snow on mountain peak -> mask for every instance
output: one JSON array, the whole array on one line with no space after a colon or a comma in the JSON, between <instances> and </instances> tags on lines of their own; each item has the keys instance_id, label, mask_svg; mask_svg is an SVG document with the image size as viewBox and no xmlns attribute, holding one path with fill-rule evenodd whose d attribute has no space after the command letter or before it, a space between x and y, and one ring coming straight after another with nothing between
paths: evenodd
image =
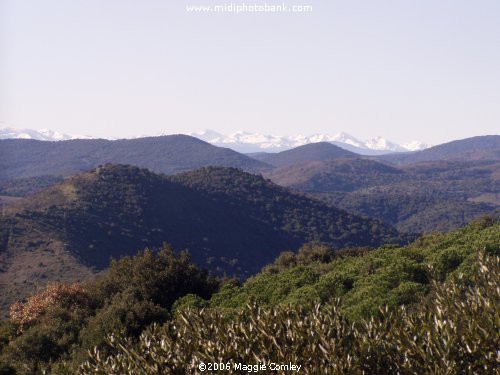
<instances>
[{"instance_id":1,"label":"snow on mountain peak","mask_svg":"<svg viewBox=\"0 0 500 375\"><path fill-rule=\"evenodd\" d=\"M344 132L340 132L334 136L332 140L338 142L344 143L357 147L362 148L366 148L366 145L362 142L356 138L349 134Z\"/></svg>"},{"instance_id":2,"label":"snow on mountain peak","mask_svg":"<svg viewBox=\"0 0 500 375\"><path fill-rule=\"evenodd\" d=\"M218 139L224 137L223 135L215 131L207 129L201 131L192 133L190 135L198 138L202 140L207 142L211 142L213 140Z\"/></svg>"},{"instance_id":3,"label":"snow on mountain peak","mask_svg":"<svg viewBox=\"0 0 500 375\"><path fill-rule=\"evenodd\" d=\"M416 140L400 145L379 136L367 141L362 141L345 132L340 132L333 135L319 133L307 136L303 135L287 136L248 132L240 130L227 135L209 129L189 134L217 146L231 148L239 152L278 152L311 143L324 142L329 142L349 150L362 154L370 155L388 152L398 152L419 151L431 146ZM77 135L69 135L49 129L34 130L30 129L20 129L0 123L0 139L7 139L11 138L50 141L58 141L74 139L87 139L92 137Z\"/></svg>"},{"instance_id":4,"label":"snow on mountain peak","mask_svg":"<svg viewBox=\"0 0 500 375\"><path fill-rule=\"evenodd\" d=\"M409 142L402 145L402 147L409 151L418 151L423 150L432 146L431 145L426 143L425 143L415 140L413 141Z\"/></svg>"},{"instance_id":5,"label":"snow on mountain peak","mask_svg":"<svg viewBox=\"0 0 500 375\"><path fill-rule=\"evenodd\" d=\"M340 132L333 135L319 133L307 136L302 135L290 136L282 136L258 133L253 133L240 130L228 135L224 135L211 130L206 130L199 132L189 134L220 147L228 147L240 152L277 152L311 143L324 142L329 142L356 152L370 154L388 152L404 152L420 150L429 146L421 142L415 141L410 142L404 145L397 144L379 136L367 141L362 141L345 132Z\"/></svg>"},{"instance_id":6,"label":"snow on mountain peak","mask_svg":"<svg viewBox=\"0 0 500 375\"><path fill-rule=\"evenodd\" d=\"M380 136L377 136L365 142L365 145L368 149L385 151L400 152L408 151L408 150L399 145L388 140Z\"/></svg>"},{"instance_id":7,"label":"snow on mountain peak","mask_svg":"<svg viewBox=\"0 0 500 375\"><path fill-rule=\"evenodd\" d=\"M47 141L58 141L74 139L87 139L91 137L79 135L70 135L58 132L53 130L47 129L34 130L32 129L21 129L17 128L4 124L0 124L0 139L29 139Z\"/></svg>"}]
</instances>

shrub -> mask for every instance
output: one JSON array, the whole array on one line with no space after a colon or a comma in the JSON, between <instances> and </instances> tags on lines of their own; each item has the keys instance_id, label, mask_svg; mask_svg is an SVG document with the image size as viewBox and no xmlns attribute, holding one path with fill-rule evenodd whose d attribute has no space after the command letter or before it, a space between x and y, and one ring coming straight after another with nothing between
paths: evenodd
<instances>
[{"instance_id":1,"label":"shrub","mask_svg":"<svg viewBox=\"0 0 500 375\"><path fill-rule=\"evenodd\" d=\"M144 328L154 322L163 323L169 318L172 306L176 300L187 294L195 294L207 300L218 288L219 282L205 270L201 270L190 262L189 254L185 251L175 255L170 245L166 244L157 253L147 249L133 257L125 257L117 261L113 261L107 273L91 285L90 289L95 297L99 306L94 316L90 317L81 334L84 349L103 344L106 334L113 332L119 332L132 336L138 336Z\"/></svg>"},{"instance_id":2,"label":"shrub","mask_svg":"<svg viewBox=\"0 0 500 375\"><path fill-rule=\"evenodd\" d=\"M49 310L56 307L61 307L72 310L79 307L88 306L90 303L90 299L86 290L80 284L64 284L54 283L48 285L45 290L28 298L26 302L17 302L10 306L10 320L17 328L19 332L21 332L38 320Z\"/></svg>"},{"instance_id":3,"label":"shrub","mask_svg":"<svg viewBox=\"0 0 500 375\"><path fill-rule=\"evenodd\" d=\"M190 293L207 299L218 289L219 281L191 263L187 252L176 253L166 244L159 252L146 250L133 257L124 257L118 261L114 261L107 272L84 286L77 284L50 284L46 289L22 302L15 303L10 310L10 321L0 326L0 336L1 362L6 363L5 371L14 368L20 373L38 373L42 371L51 371L55 373L74 373L74 368L80 364L89 348L97 346L104 352L109 349L105 342L106 335L113 332L136 338L147 326L155 322L162 323L169 319L172 305L179 298Z\"/></svg>"},{"instance_id":4,"label":"shrub","mask_svg":"<svg viewBox=\"0 0 500 375\"><path fill-rule=\"evenodd\" d=\"M195 294L188 294L183 297L179 298L172 306L172 312L174 316L178 315L180 313L185 310L190 308L199 309L204 308L208 306L208 302Z\"/></svg>"},{"instance_id":5,"label":"shrub","mask_svg":"<svg viewBox=\"0 0 500 375\"><path fill-rule=\"evenodd\" d=\"M323 306L319 304L306 308L299 306L283 306L264 310L252 303L229 321L219 310L187 310L180 313L177 319L162 326L154 325L145 331L137 341L115 335L108 336L107 342L113 349L111 356L103 356L98 349L91 351L88 359L80 368L80 373L179 374L195 372L199 363L244 363L253 364L269 362L284 363L291 362L302 366L302 374L395 374L433 373L438 374L495 373L498 364L497 351L500 338L498 327L498 302L500 298L500 262L498 257L480 258L478 271L471 286L456 279L443 284L433 283L432 303L422 304L416 310L402 307L395 311L385 309L381 311L381 318L375 317L352 324L340 312L338 299ZM403 289L412 290L411 285L405 284Z\"/></svg>"}]
</instances>

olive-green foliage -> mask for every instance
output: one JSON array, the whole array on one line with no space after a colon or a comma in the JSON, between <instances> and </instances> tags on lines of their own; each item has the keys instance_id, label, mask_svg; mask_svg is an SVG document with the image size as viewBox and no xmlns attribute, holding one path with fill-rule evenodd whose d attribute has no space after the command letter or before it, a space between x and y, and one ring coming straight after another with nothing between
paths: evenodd
<instances>
[{"instance_id":1,"label":"olive-green foliage","mask_svg":"<svg viewBox=\"0 0 500 375\"><path fill-rule=\"evenodd\" d=\"M204 308L208 306L208 301L195 294L188 294L183 297L179 298L172 306L172 314L175 316L187 309L194 308L199 309Z\"/></svg>"},{"instance_id":2,"label":"olive-green foliage","mask_svg":"<svg viewBox=\"0 0 500 375\"><path fill-rule=\"evenodd\" d=\"M312 270L302 266L298 266L280 273L271 275L266 279L256 278L249 281L245 284L250 290L247 295L241 296L238 295L238 290L231 286L221 289L220 295L216 295L210 304L215 306L220 304L223 307L237 307L241 303L245 304L249 297L253 296L258 303L264 305L275 305L281 301L294 290L310 284L315 283L318 279L318 275Z\"/></svg>"},{"instance_id":3,"label":"olive-green foliage","mask_svg":"<svg viewBox=\"0 0 500 375\"><path fill-rule=\"evenodd\" d=\"M0 323L0 354L8 344L12 339L12 338L16 333L16 329L14 325L9 321L4 321ZM15 374L15 370L13 366L7 363L0 358L0 375L8 375Z\"/></svg>"},{"instance_id":4,"label":"olive-green foliage","mask_svg":"<svg viewBox=\"0 0 500 375\"><path fill-rule=\"evenodd\" d=\"M138 249L160 247L166 239L177 248L190 248L193 261L221 275L225 273L245 278L256 273L285 249L297 250L305 242L320 241L336 248L347 246L378 246L387 242L407 243L414 237L400 234L394 229L374 220L359 217L275 185L261 177L230 168L206 168L170 177L153 173L147 170L125 165L105 165L94 170L73 176L7 208L5 217L0 217L0 252L8 256L5 264L22 258L26 251L43 254L44 263L29 259L21 273L10 267L3 267L4 277L14 281L8 285L0 282L0 313L21 296L32 294L39 277L45 282L53 281L82 280L93 276L90 267L100 270L108 269L110 257L118 259L126 255L134 255ZM61 253L58 249L63 242L67 252ZM69 267L63 266L63 262L71 262Z\"/></svg>"},{"instance_id":5,"label":"olive-green foliage","mask_svg":"<svg viewBox=\"0 0 500 375\"><path fill-rule=\"evenodd\" d=\"M86 308L68 309L57 306L53 306L45 312L43 317L20 334L18 333L11 333L8 344L3 348L0 361L5 363L16 369L18 373L22 374L27 373L37 373L49 363L59 358L67 358L68 353L72 351L77 345L80 329L84 325L86 317L91 314L90 310Z\"/></svg>"},{"instance_id":6,"label":"olive-green foliage","mask_svg":"<svg viewBox=\"0 0 500 375\"><path fill-rule=\"evenodd\" d=\"M106 334L113 332L122 332L127 335L139 335L145 327L154 322L164 322L170 315L170 310L174 302L179 298L187 294L195 294L207 300L218 287L218 281L209 275L207 271L199 269L190 262L190 258L188 252L181 252L176 257L169 245L164 245L163 249L156 253L146 250L134 257L124 257L118 261L114 261L106 274L90 285L90 291L95 297L99 306L96 314L88 319L88 323L81 332L81 337L84 347L89 347L101 344Z\"/></svg>"},{"instance_id":7,"label":"olive-green foliage","mask_svg":"<svg viewBox=\"0 0 500 375\"><path fill-rule=\"evenodd\" d=\"M131 337L138 336L149 324L165 322L171 315L172 304L181 297L190 293L208 299L218 287L218 280L209 275L207 271L199 269L190 262L189 256L186 252L174 253L169 245L165 245L159 252L146 250L133 257L125 257L117 261L113 261L108 272L85 286L85 290L92 300L84 309L77 306L53 306L46 309L40 317L22 332L13 330L8 323L0 325L0 362L8 363L20 373L36 373L45 369L51 369L55 373L60 373L65 366L69 368L84 358L88 349L97 345L106 350L104 343L106 335L117 331ZM66 363L53 366L53 362L65 359Z\"/></svg>"},{"instance_id":8,"label":"olive-green foliage","mask_svg":"<svg viewBox=\"0 0 500 375\"><path fill-rule=\"evenodd\" d=\"M446 234L434 234L423 237L407 247L387 246L375 250L355 249L344 252L351 256L344 256L320 246L306 246L296 254L285 252L271 265L265 268L261 273L245 282L242 286L232 285L226 286L213 296L210 302L211 307L243 308L251 297L262 305L271 306L282 304L308 304L316 302L325 302L333 298L341 298L341 310L352 321L378 314L379 307L387 305L392 308L417 301L430 290L430 273L441 282L461 272L466 279L474 272L474 261L477 251L483 249L489 254L500 254L500 224L491 218L486 218L459 230ZM428 269L429 264L433 270Z\"/></svg>"},{"instance_id":9,"label":"olive-green foliage","mask_svg":"<svg viewBox=\"0 0 500 375\"><path fill-rule=\"evenodd\" d=\"M11 339L16 333L16 328L9 320L0 322L0 351L8 344Z\"/></svg>"},{"instance_id":10,"label":"olive-green foliage","mask_svg":"<svg viewBox=\"0 0 500 375\"><path fill-rule=\"evenodd\" d=\"M229 320L218 310L189 310L181 312L177 319L160 327L156 325L145 331L137 341L112 335L107 340L113 350L112 355L105 357L97 349L91 352L88 359L80 368L80 374L177 374L196 373L199 363L239 363L254 364L268 362L301 364L303 374L431 374L494 373L498 368L497 350L500 341L498 304L500 300L500 266L499 257L484 258L480 256L478 272L472 277L473 285L469 286L459 278L443 283L434 283L432 297L416 309L402 307L395 311L383 310L381 318L374 317L352 324L342 314L338 299L325 305L318 304L305 308L297 305L263 309L251 303L233 319Z\"/></svg>"},{"instance_id":11,"label":"olive-green foliage","mask_svg":"<svg viewBox=\"0 0 500 375\"><path fill-rule=\"evenodd\" d=\"M478 272L477 249L490 256L500 256L500 224L493 219L485 218L453 233L426 236L404 248L392 245L373 250L359 248L336 251L317 245L304 246L297 254L286 252L258 275L241 284L236 278L219 282L191 264L186 253L175 255L169 245L157 253L147 250L134 257L127 257L112 263L110 270L95 281L84 286L92 301L86 308L50 308L21 334L8 321L0 325L0 373L39 373L44 369L56 374L72 373L87 357L87 350L96 346L101 359L111 355L110 363L120 360L119 351L137 352L137 360L143 361L141 345L157 345L159 340L169 360L181 364L187 358L227 358L211 351L218 347L225 356L250 361L252 352L274 359L300 359L304 365L312 361L309 357L298 357L304 347L326 362L331 361L333 372L342 372L347 366L370 373L389 371L411 374L404 366L417 369L412 373L428 373L432 361L447 360L452 371L464 354L460 342L467 343L473 352L487 354L492 340L499 340L488 325L498 326L498 313L492 318L498 305L487 283L484 268L476 281L474 275ZM150 323L166 324L146 337L148 341L135 343L138 337ZM395 354L397 345L408 349L408 358L405 363ZM489 262L490 281L498 284L498 271ZM437 334L450 342L450 348L433 341ZM415 334L419 338L417 347L396 340L414 340ZM104 363L89 362L103 371L109 370ZM436 328L434 319L452 322ZM179 365L177 373L184 373L187 365ZM308 342L299 340L308 331ZM118 345L122 336L131 340ZM290 318L289 322L278 324L285 316ZM182 332L183 340L168 341L177 337ZM216 341L215 333L222 335L222 341ZM257 316L262 325L251 322ZM108 335L115 337L114 341L105 341ZM400 305L409 306L401 311L396 308ZM380 312L381 306L388 306L384 313ZM459 316L466 320L457 325ZM396 371L391 363L399 363ZM410 349L417 353L410 357ZM270 343L273 337L280 341ZM325 307L315 307L318 302ZM475 341L467 341L470 335Z\"/></svg>"}]
</instances>

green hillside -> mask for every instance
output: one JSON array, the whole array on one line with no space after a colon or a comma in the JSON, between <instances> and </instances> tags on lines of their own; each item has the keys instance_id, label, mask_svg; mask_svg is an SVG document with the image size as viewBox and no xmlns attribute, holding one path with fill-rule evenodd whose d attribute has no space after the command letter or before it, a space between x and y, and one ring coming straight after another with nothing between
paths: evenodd
<instances>
[{"instance_id":1,"label":"green hillside","mask_svg":"<svg viewBox=\"0 0 500 375\"><path fill-rule=\"evenodd\" d=\"M166 241L178 249L189 248L194 262L220 274L226 273L246 277L257 272L261 267L270 262L284 249L297 250L302 244L314 241L328 244L336 248L348 246L378 246L385 243L407 241L397 231L376 221L359 217L329 206L319 201L295 194L258 176L227 168L207 168L172 177L156 174L136 167L108 165L77 175L6 208L6 216L0 220L0 255L3 261L0 276L1 301L3 310L14 300L51 281L75 281L87 279L95 273L108 267L110 259L134 254L144 247L158 248Z\"/></svg>"},{"instance_id":2,"label":"green hillside","mask_svg":"<svg viewBox=\"0 0 500 375\"><path fill-rule=\"evenodd\" d=\"M10 319L0 323L0 369L6 373L33 373L44 369L54 374L91 373L177 374L189 372L201 362L226 362L258 363L264 360L301 365L305 374L314 374L327 369L329 373L420 373L457 374L487 370L487 374L495 367L499 336L497 303L500 279L500 223L487 217L452 233L426 236L405 247L387 246L374 250L356 248L334 252L322 246L305 246L298 254L282 253L277 260L240 286L236 280L218 280L191 264L185 251L175 255L168 245L156 254L148 250L137 255L113 262L109 270L94 281L84 284L54 284L11 308Z\"/></svg>"},{"instance_id":3,"label":"green hillside","mask_svg":"<svg viewBox=\"0 0 500 375\"><path fill-rule=\"evenodd\" d=\"M254 159L261 161L276 167L283 167L299 163L318 160L327 160L337 158L347 158L360 156L358 154L344 149L328 142L320 142L316 143L312 143L296 147L292 149L276 153L258 153L253 155Z\"/></svg>"},{"instance_id":4,"label":"green hillside","mask_svg":"<svg viewBox=\"0 0 500 375\"><path fill-rule=\"evenodd\" d=\"M376 218L405 232L417 232L446 231L461 227L480 215L491 214L500 208L500 164L496 161L435 161L394 167L372 160L355 158L303 163L276 169L265 174L275 183L301 191L323 200L332 205L360 215Z\"/></svg>"},{"instance_id":5,"label":"green hillside","mask_svg":"<svg viewBox=\"0 0 500 375\"><path fill-rule=\"evenodd\" d=\"M422 237L415 242L405 247L387 246L371 251L364 249L337 252L325 247L304 246L297 254L288 252L282 253L273 264L266 267L262 272L248 280L241 286L234 283L227 283L210 301L211 307L242 308L251 298L261 305L272 306L287 304L297 305L328 301L334 298L341 298L341 311L348 317L355 320L372 316L378 313L379 306L395 306L416 302L429 292L432 278L443 281L462 272L468 278L477 261L478 251L484 251L488 254L500 255L500 223L490 219L483 219L476 223L447 234L438 233Z\"/></svg>"}]
</instances>

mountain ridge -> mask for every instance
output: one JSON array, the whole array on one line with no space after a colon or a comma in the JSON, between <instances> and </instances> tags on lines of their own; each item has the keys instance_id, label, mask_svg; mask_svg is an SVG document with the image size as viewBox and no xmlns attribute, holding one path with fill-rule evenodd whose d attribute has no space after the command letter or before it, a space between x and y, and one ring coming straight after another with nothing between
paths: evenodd
<instances>
[{"instance_id":1,"label":"mountain ridge","mask_svg":"<svg viewBox=\"0 0 500 375\"><path fill-rule=\"evenodd\" d=\"M276 183L324 200L328 203L354 213L378 219L393 226L402 231L427 232L436 230L447 231L464 225L479 215L488 214L495 216L500 212L500 160L485 160L469 161L441 160L409 164L391 164L368 158L342 158L304 162L273 169L263 175Z\"/></svg>"},{"instance_id":2,"label":"mountain ridge","mask_svg":"<svg viewBox=\"0 0 500 375\"><path fill-rule=\"evenodd\" d=\"M429 145L419 141L413 141L400 145L378 136L366 141L362 141L345 132L341 132L333 135L329 134L321 134L288 136L270 135L266 134L241 131L226 135L208 129L203 131L189 134L216 145L229 147L241 152L279 152L312 143L327 142L337 145L347 150L366 155L374 155L380 153L417 151L429 147Z\"/></svg>"},{"instance_id":3,"label":"mountain ridge","mask_svg":"<svg viewBox=\"0 0 500 375\"><path fill-rule=\"evenodd\" d=\"M156 248L169 241L176 249L189 248L193 261L216 272L249 276L271 261L283 250L296 250L305 242L326 243L335 248L347 246L376 246L391 242L402 243L411 237L402 235L393 228L378 221L360 217L276 185L260 176L249 174L233 168L210 167L171 176L152 173L146 169L123 165L103 165L91 171L78 174L5 208L6 216L0 219L0 288L4 306L38 284L56 280L77 281L107 267L110 257L116 258L134 254L145 247Z\"/></svg>"},{"instance_id":4,"label":"mountain ridge","mask_svg":"<svg viewBox=\"0 0 500 375\"><path fill-rule=\"evenodd\" d=\"M481 160L500 160L500 135L485 135L472 137L456 140L438 145L419 151L411 153L406 153L376 156L375 158L380 161L396 164L410 164L440 160L466 161Z\"/></svg>"},{"instance_id":5,"label":"mountain ridge","mask_svg":"<svg viewBox=\"0 0 500 375\"><path fill-rule=\"evenodd\" d=\"M264 163L232 150L215 146L194 137L183 135L166 136L116 140L92 139L83 139L52 142L23 139L16 139L0 140L0 179L24 178L43 175L66 176L96 167L101 164L111 163L118 164L128 164L152 170L153 172L171 174L207 166L213 166L236 167L247 171L258 172L271 168Z\"/></svg>"},{"instance_id":6,"label":"mountain ridge","mask_svg":"<svg viewBox=\"0 0 500 375\"><path fill-rule=\"evenodd\" d=\"M243 153L258 152L278 152L311 143L329 142L350 151L366 155L374 155L391 152L402 152L415 151L427 148L429 145L419 141L412 141L400 145L378 136L366 141L362 141L344 132L333 134L321 134L286 136L272 135L239 131L226 135L207 129L207 130L187 134L220 147L227 147ZM55 141L79 139L98 139L98 138L85 135L75 135L67 134L48 129L19 129L11 126L3 125L0 129L0 139L30 139L48 141ZM170 133L162 132L154 136L173 135ZM130 139L149 137L149 136L130 137ZM108 140L116 140L121 138L112 137Z\"/></svg>"},{"instance_id":7,"label":"mountain ridge","mask_svg":"<svg viewBox=\"0 0 500 375\"><path fill-rule=\"evenodd\" d=\"M327 142L320 142L316 143L311 143L276 153L266 153L253 155L253 158L271 165L275 167L284 167L289 165L311 161L318 161L327 160L335 158L350 158L359 157L359 155Z\"/></svg>"}]
</instances>

